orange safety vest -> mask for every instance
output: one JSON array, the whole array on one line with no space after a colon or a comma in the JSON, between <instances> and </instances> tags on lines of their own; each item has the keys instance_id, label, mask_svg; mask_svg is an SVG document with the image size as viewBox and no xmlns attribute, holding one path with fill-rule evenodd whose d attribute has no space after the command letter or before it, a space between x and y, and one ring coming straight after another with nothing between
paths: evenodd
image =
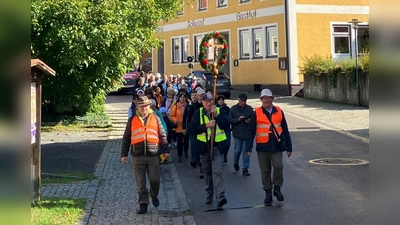
<instances>
[{"instance_id":1,"label":"orange safety vest","mask_svg":"<svg viewBox=\"0 0 400 225\"><path fill-rule=\"evenodd\" d=\"M131 124L131 144L135 144L143 142L146 140L146 143L158 144L159 142L159 138L158 136L159 130L157 122L156 117L157 116L152 113L150 115L149 113L147 120L146 125L143 124L143 122L142 118L138 115L134 116L134 117Z\"/></svg>"},{"instance_id":2,"label":"orange safety vest","mask_svg":"<svg viewBox=\"0 0 400 225\"><path fill-rule=\"evenodd\" d=\"M267 143L269 140L269 134L274 134L273 130L271 130L271 124L269 120L265 114L264 113L262 107L259 107L255 109L257 121L256 122L256 137L255 139L256 143ZM276 106L274 106L277 110L277 112L272 114L271 116L271 120L273 123L279 135L282 133L282 129L281 122L283 118L282 113L280 108Z\"/></svg>"}]
</instances>

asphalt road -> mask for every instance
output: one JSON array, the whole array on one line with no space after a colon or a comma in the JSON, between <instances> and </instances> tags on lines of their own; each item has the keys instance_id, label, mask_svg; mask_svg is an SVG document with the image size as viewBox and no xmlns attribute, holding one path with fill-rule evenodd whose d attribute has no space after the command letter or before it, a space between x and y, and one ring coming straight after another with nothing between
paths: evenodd
<instances>
[{"instance_id":1,"label":"asphalt road","mask_svg":"<svg viewBox=\"0 0 400 225\"><path fill-rule=\"evenodd\" d=\"M293 145L293 154L291 158L284 157L284 183L282 190L286 200L282 203L278 203L274 197L273 206L267 207L263 206L264 193L262 187L256 152L252 155L249 171L251 176L244 178L240 172L235 172L233 168L233 144L228 155L228 161L223 170L226 184L226 195L228 202L223 211L208 211L216 208L216 203L209 205L204 204L206 195L204 189L204 181L198 178L199 172L198 168L192 169L189 164L191 158L175 164L192 212L198 225L219 224L271 224L290 225L297 224L301 225L308 224L368 224L368 212L369 168L368 164L352 166L326 165L319 165L311 164L309 160L324 158L351 158L369 160L369 144L360 139L327 128L302 117L302 115L293 115L287 112L286 116L290 128ZM129 94L107 97L108 104L116 104L122 108L128 108L131 98ZM248 93L250 105L254 107L260 105L258 101L259 93ZM235 99L238 93L232 92L232 99L225 102L230 106L236 103ZM173 158L177 159L176 150L172 149Z\"/></svg>"}]
</instances>

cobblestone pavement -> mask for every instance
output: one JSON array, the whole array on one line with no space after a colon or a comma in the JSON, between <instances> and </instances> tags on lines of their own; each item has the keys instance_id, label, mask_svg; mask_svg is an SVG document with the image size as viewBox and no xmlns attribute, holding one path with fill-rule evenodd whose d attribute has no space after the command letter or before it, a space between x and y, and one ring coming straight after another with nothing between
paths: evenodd
<instances>
[{"instance_id":1,"label":"cobblestone pavement","mask_svg":"<svg viewBox=\"0 0 400 225\"><path fill-rule=\"evenodd\" d=\"M95 172L96 179L92 181L86 181L69 184L49 184L41 187L41 197L59 197L84 198L88 199L84 215L78 224L120 224L160 224L164 225L173 224L196 224L193 216L190 211L189 206L174 163L171 162L161 166L162 170L160 191L159 195L160 205L157 209L149 203L149 213L142 215L136 214L138 196L136 192L136 185L133 172L131 158L128 164L124 165L120 163L120 155L121 139L126 122L127 111L112 105L106 105L107 114L112 118L114 128L110 135ZM311 100L292 97L277 97L274 103L280 106L287 113L316 123L323 127L350 135L368 142L369 138L369 108ZM249 94L248 104L254 107L259 105L258 93ZM237 100L233 98L227 101L228 105L236 104Z\"/></svg>"},{"instance_id":2,"label":"cobblestone pavement","mask_svg":"<svg viewBox=\"0 0 400 225\"><path fill-rule=\"evenodd\" d=\"M57 197L86 198L88 199L83 217L78 224L116 224L120 225L127 224L158 224L162 225L189 224L196 224L193 215L190 214L189 206L183 188L181 184L172 157L169 163L161 165L161 183L159 195L160 205L157 209L149 203L149 213L141 215L136 214L138 196L136 190L136 183L133 171L131 157L126 165L122 164L120 160L121 139L126 123L126 110L121 110L108 105L107 113L112 119L114 128L110 135L106 146L98 163L95 174L96 179L92 181L86 181L69 184L53 184L43 185L41 189L41 197ZM147 185L149 188L149 181Z\"/></svg>"}]
</instances>

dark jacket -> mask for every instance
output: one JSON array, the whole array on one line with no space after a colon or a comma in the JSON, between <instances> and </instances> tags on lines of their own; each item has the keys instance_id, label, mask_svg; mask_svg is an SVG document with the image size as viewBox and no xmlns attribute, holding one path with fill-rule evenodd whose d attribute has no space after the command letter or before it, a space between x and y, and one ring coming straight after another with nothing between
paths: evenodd
<instances>
[{"instance_id":1,"label":"dark jacket","mask_svg":"<svg viewBox=\"0 0 400 225\"><path fill-rule=\"evenodd\" d=\"M170 132L172 132L173 126L173 124L167 115L165 113L165 117L164 115L162 116L167 127L168 134Z\"/></svg>"},{"instance_id":2,"label":"dark jacket","mask_svg":"<svg viewBox=\"0 0 400 225\"><path fill-rule=\"evenodd\" d=\"M271 126L270 131L270 135L269 139L267 143L260 143L256 144L256 151L267 152L276 152L280 151L279 148L278 142L274 134L273 128ZM253 144L256 133L256 120L257 122L256 114L254 111L249 124L246 135L246 152L252 152ZM291 139L286 120L283 112L281 109L282 113L282 122L281 120L282 131L286 140L288 147L288 152L292 152L292 146ZM273 106L271 115L272 114L277 113L277 109ZM268 112L264 109L263 111L269 115L270 116Z\"/></svg>"},{"instance_id":3,"label":"dark jacket","mask_svg":"<svg viewBox=\"0 0 400 225\"><path fill-rule=\"evenodd\" d=\"M228 107L225 103L221 106L217 104L216 105L218 108L219 106L221 110L225 111L226 115L228 116L230 111L230 107L229 106ZM229 132L231 131L231 126L230 124L229 128L225 129L226 130ZM229 119L228 120L229 122Z\"/></svg>"},{"instance_id":4,"label":"dark jacket","mask_svg":"<svg viewBox=\"0 0 400 225\"><path fill-rule=\"evenodd\" d=\"M251 117L253 113L253 108L249 105L245 105L244 107L240 107L239 104L235 104L237 105L232 106L230 110L228 115L228 119L230 123L232 126L232 131L233 137L238 139L243 140L246 138L246 134L248 126L248 122L247 124L244 120L239 121L239 116L243 116L246 118L244 119L251 118Z\"/></svg>"},{"instance_id":5,"label":"dark jacket","mask_svg":"<svg viewBox=\"0 0 400 225\"><path fill-rule=\"evenodd\" d=\"M145 154L149 156L152 155L159 155L158 146L161 145L162 152L165 153L169 153L167 138L167 136L160 119L156 114L155 116L159 129L159 137L160 143L158 144L152 144L143 142L141 143L135 144L132 148L131 155L134 156L140 156ZM131 145L131 128L132 120L137 116L136 113L133 117L129 118L126 126L124 134L123 133L121 152L121 157L125 157L128 156L129 149ZM153 153L153 152L148 150L152 150L158 153ZM146 152L145 150L146 147Z\"/></svg>"},{"instance_id":6,"label":"dark jacket","mask_svg":"<svg viewBox=\"0 0 400 225\"><path fill-rule=\"evenodd\" d=\"M225 103L221 106L217 104L216 105L216 106L221 108L221 110L225 111L226 115L229 115L230 107L229 109L229 105L228 107Z\"/></svg>"},{"instance_id":7,"label":"dark jacket","mask_svg":"<svg viewBox=\"0 0 400 225\"><path fill-rule=\"evenodd\" d=\"M191 129L193 129L195 135L207 132L206 124L204 124L200 125L200 110L196 110L193 115L190 125ZM221 130L223 130L228 129L230 124L229 123L225 111L221 110L220 109L220 114L215 118L216 122ZM196 142L197 150L198 154L209 154L209 147L210 143L206 143L198 140L196 138ZM226 144L226 143L219 142L219 143L214 142L214 146L218 148L221 154L225 155L229 149L230 148L226 149L226 147L221 145ZM211 115L207 115L207 111L203 109L203 115L209 117L210 119Z\"/></svg>"},{"instance_id":8,"label":"dark jacket","mask_svg":"<svg viewBox=\"0 0 400 225\"><path fill-rule=\"evenodd\" d=\"M197 101L196 102L191 104L189 108L188 106L188 110L186 110L183 116L183 129L186 129L188 135L196 135L193 129L191 129L190 122L191 124L191 120L195 111L202 107L202 103L201 103Z\"/></svg>"}]
</instances>

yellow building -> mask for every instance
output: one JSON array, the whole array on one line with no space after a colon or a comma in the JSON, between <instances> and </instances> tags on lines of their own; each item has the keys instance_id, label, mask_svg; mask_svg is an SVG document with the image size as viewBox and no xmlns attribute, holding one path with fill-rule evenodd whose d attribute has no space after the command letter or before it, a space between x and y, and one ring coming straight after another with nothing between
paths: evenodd
<instances>
[{"instance_id":1,"label":"yellow building","mask_svg":"<svg viewBox=\"0 0 400 225\"><path fill-rule=\"evenodd\" d=\"M355 44L357 39L359 53L363 50L369 50L369 0L200 0L196 1L188 0L183 0L184 6L178 18L160 26L158 32L164 40L163 48L153 50L152 55L153 71L168 74L180 74L186 76L191 72L188 66L187 56L194 56L194 70L203 70L198 61L199 45L204 35L208 33L217 31L224 36L229 45L229 56L227 62L222 71L230 76L232 87L236 89L251 90L257 91L261 88L271 88L276 94L285 95L291 95L295 93L303 79L300 69L305 57L309 57L315 54L337 58L352 57L356 50ZM348 22L358 18L359 23L357 31L359 38L355 37L356 29ZM212 61L211 53L208 58Z\"/></svg>"}]
</instances>

